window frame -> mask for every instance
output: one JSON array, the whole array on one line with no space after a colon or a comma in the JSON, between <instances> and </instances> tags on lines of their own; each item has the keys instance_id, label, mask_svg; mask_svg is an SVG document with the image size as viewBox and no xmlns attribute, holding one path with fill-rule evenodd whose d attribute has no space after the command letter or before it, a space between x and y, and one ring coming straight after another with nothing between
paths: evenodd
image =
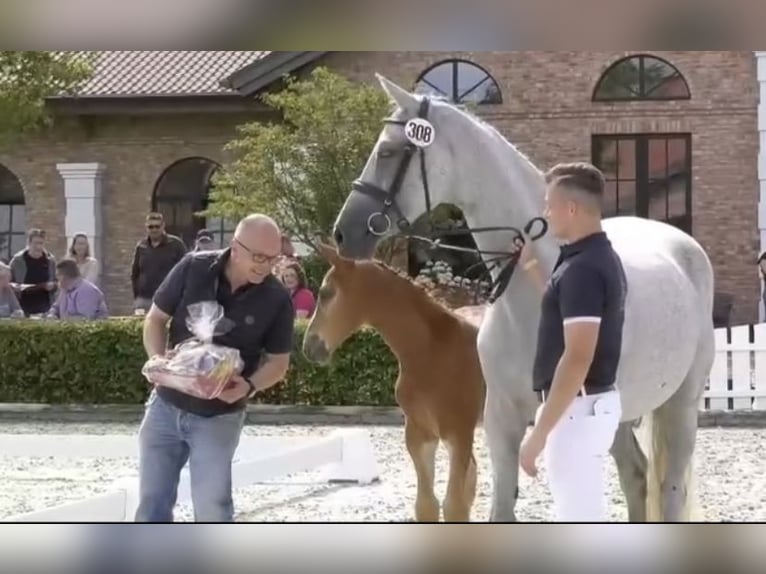
<instances>
[{"instance_id":1,"label":"window frame","mask_svg":"<svg viewBox=\"0 0 766 574\"><path fill-rule=\"evenodd\" d=\"M198 212L206 210L210 203L210 193L214 186L213 179L216 172L222 169L221 165L216 161L204 156L189 156L170 163L162 172L155 183L151 201L151 210L163 212L159 205L168 206L171 211L173 220L175 220L175 211L181 206L191 205L192 211L192 224L186 229L179 233L174 223L170 225L169 216L165 216L167 232L179 236L187 244L187 248L193 249L196 241L196 233L200 230L206 228L209 220L214 218L207 218L196 215ZM201 196L187 197L161 197L160 191L163 180L174 167L184 162L198 160L206 162L212 166L210 170ZM219 249L228 246L224 241L225 234L234 232L236 225L222 218L220 224L214 229L209 229L216 238Z\"/></svg>"},{"instance_id":2,"label":"window frame","mask_svg":"<svg viewBox=\"0 0 766 574\"><path fill-rule=\"evenodd\" d=\"M621 58L609 65L606 69L600 76L594 87L591 97L591 102L605 103L628 102L638 101L647 102L678 101L687 101L691 99L691 90L688 82L685 76L678 67L671 62L661 57L651 54L634 54ZM645 93L645 63L646 59L652 59L664 63L675 71L683 82L686 92L686 96L647 96ZM639 59L639 94L634 96L614 97L600 97L599 92L606 78L619 66L627 61Z\"/></svg>"},{"instance_id":3,"label":"window frame","mask_svg":"<svg viewBox=\"0 0 766 574\"><path fill-rule=\"evenodd\" d=\"M424 82L439 93L445 95L452 104L459 105L471 104L479 106L500 105L504 103L503 93L500 84L494 76L486 68L475 62L469 60L458 58L451 58L449 59L441 60L428 67L419 74L413 85L413 91L416 91L419 84ZM486 76L461 95L457 93L460 64L469 65L481 71ZM484 103L468 101L461 101L461 99L475 91L480 86L488 80L493 83L497 89L498 98L498 102L488 102ZM425 79L426 76L438 68L447 65L452 66L451 75L452 87L452 94L444 94L443 90Z\"/></svg>"},{"instance_id":4,"label":"window frame","mask_svg":"<svg viewBox=\"0 0 766 574\"><path fill-rule=\"evenodd\" d=\"M633 141L635 146L635 205L632 215L648 219L657 220L649 217L650 192L649 188L651 183L649 176L649 141L656 140L680 139L685 141L686 153L684 164L684 170L688 174L685 192L685 215L657 221L665 221L692 235L694 227L693 204L693 147L692 134L687 132L674 133L670 132L651 132L647 133L607 133L591 135L591 162L596 166L601 168L597 154L602 142L617 141ZM616 172L616 178L619 194L619 165ZM681 225L673 223L680 220ZM613 217L611 213L604 217Z\"/></svg>"},{"instance_id":5,"label":"window frame","mask_svg":"<svg viewBox=\"0 0 766 574\"><path fill-rule=\"evenodd\" d=\"M0 206L9 208L8 228L0 229L0 237L3 237L6 243L0 246L0 260L5 261L9 263L11 259L15 254L13 247L13 240L16 236L24 238L24 244L26 244L27 225L22 231L14 231L14 207L23 209L25 223L27 218L26 196L23 184L16 174L9 168L3 164L0 164L0 171L4 172L9 181L14 181L15 185L8 195L0 191Z\"/></svg>"}]
</instances>

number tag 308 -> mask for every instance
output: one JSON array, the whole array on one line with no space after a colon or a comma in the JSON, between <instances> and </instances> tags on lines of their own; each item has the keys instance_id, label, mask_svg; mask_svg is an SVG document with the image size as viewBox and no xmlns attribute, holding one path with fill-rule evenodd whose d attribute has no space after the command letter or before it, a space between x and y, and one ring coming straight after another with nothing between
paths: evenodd
<instances>
[{"instance_id":1,"label":"number tag 308","mask_svg":"<svg viewBox=\"0 0 766 574\"><path fill-rule=\"evenodd\" d=\"M408 121L405 126L405 134L409 141L416 146L422 148L430 146L434 140L435 132L433 126L428 120L421 118L413 118Z\"/></svg>"}]
</instances>

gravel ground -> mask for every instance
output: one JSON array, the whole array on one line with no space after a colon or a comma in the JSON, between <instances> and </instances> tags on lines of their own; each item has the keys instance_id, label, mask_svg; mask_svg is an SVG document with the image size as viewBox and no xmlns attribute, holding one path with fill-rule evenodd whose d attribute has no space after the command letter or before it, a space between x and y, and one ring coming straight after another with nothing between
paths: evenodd
<instances>
[{"instance_id":1,"label":"gravel ground","mask_svg":"<svg viewBox=\"0 0 766 574\"><path fill-rule=\"evenodd\" d=\"M404 447L402 427L362 427L370 434L381 468L381 481L371 486L328 485L320 482L315 471L255 485L235 491L235 504L238 521L262 522L299 521L338 521L395 522L411 520L416 484L414 470ZM706 521L766 521L766 429L700 429L697 455L698 487ZM85 498L105 491L113 480L136 473L136 461L132 459L104 459L22 458L5 456L0 463L0 481L3 485L0 501L0 516L11 516ZM521 521L546 521L552 519L550 497L544 484L545 470L543 466L539 479L531 480L522 473L517 515ZM138 430L134 425L0 424L0 433L132 434ZM477 458L479 465L479 485L472 520L486 521L489 513L491 486L488 455L482 431L477 432ZM338 427L284 426L247 426L244 433L259 436L324 436ZM626 521L627 515L614 468L610 461L609 482L612 520ZM437 458L437 497L442 497L446 487L447 457L441 448ZM176 512L176 521L191 521L191 508L181 505Z\"/></svg>"}]
</instances>

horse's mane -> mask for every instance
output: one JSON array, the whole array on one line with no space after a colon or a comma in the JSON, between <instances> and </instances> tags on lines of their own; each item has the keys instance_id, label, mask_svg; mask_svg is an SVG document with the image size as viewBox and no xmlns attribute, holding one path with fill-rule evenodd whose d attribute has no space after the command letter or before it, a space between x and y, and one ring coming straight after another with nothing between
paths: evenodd
<instances>
[{"instance_id":1,"label":"horse's mane","mask_svg":"<svg viewBox=\"0 0 766 574\"><path fill-rule=\"evenodd\" d=\"M422 302L425 309L443 317L451 317L462 322L463 318L453 312L447 305L445 300L436 297L431 293L422 285L417 283L407 274L379 260L373 260L374 267L399 280L403 286L411 292L417 300Z\"/></svg>"},{"instance_id":2,"label":"horse's mane","mask_svg":"<svg viewBox=\"0 0 766 574\"><path fill-rule=\"evenodd\" d=\"M526 163L528 167L538 173L542 172L532 161L532 160L502 134L499 130L476 114L467 106L457 105L444 97L440 96L438 97L431 97L432 100L444 105L465 116L470 120L481 130L486 132L492 137L497 139L509 147Z\"/></svg>"}]
</instances>

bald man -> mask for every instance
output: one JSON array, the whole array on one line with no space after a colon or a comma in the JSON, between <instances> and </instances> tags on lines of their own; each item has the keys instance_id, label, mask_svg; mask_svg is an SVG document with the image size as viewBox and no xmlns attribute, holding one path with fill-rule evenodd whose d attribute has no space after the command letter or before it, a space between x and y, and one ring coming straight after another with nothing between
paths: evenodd
<instances>
[{"instance_id":1,"label":"bald man","mask_svg":"<svg viewBox=\"0 0 766 574\"><path fill-rule=\"evenodd\" d=\"M243 371L218 398L211 400L200 399L167 387L157 386L151 392L139 433L140 500L135 518L136 522L172 522L180 471L188 459L195 520L202 522L231 522L234 514L231 487L231 465L245 420L247 402L254 394L278 383L286 374L293 342L294 310L289 293L271 271L282 253L281 231L273 219L260 213L241 220L228 249L189 253L176 265L158 289L144 323L144 346L149 358L166 354L166 340L170 348L192 336L186 326L187 305L203 301L216 301L224 307L226 317L234 323L234 328L214 338L214 343L238 349L245 364Z\"/></svg>"}]
</instances>

